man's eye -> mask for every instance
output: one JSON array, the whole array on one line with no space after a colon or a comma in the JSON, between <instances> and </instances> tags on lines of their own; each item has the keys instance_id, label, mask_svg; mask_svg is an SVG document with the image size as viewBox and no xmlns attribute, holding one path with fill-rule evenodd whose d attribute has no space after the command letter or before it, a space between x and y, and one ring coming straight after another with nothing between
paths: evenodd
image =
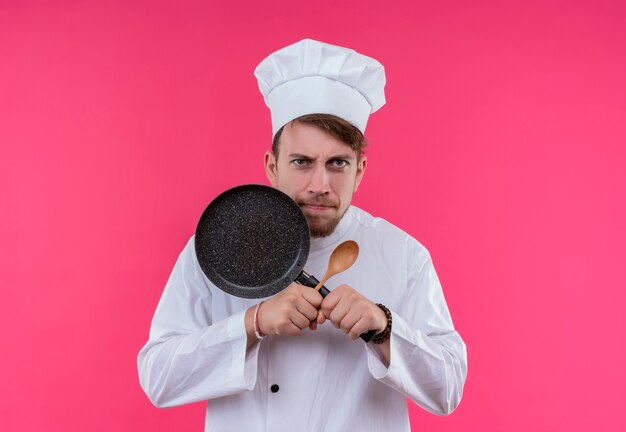
<instances>
[{"instance_id":1,"label":"man's eye","mask_svg":"<svg viewBox=\"0 0 626 432\"><path fill-rule=\"evenodd\" d=\"M333 160L332 162L332 166L336 168L342 168L346 166L347 166L348 162L345 160Z\"/></svg>"},{"instance_id":2,"label":"man's eye","mask_svg":"<svg viewBox=\"0 0 626 432\"><path fill-rule=\"evenodd\" d=\"M305 166L307 161L304 159L295 159L291 162L296 166Z\"/></svg>"}]
</instances>

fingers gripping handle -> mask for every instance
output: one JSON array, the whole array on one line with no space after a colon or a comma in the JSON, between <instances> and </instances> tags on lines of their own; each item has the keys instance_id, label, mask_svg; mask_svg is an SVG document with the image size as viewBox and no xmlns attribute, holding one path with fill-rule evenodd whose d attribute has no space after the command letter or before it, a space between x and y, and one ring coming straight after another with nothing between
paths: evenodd
<instances>
[{"instance_id":1,"label":"fingers gripping handle","mask_svg":"<svg viewBox=\"0 0 626 432\"><path fill-rule=\"evenodd\" d=\"M310 275L303 271L302 270L296 280L296 282L307 287L314 288L318 285L319 281L315 277ZM360 335L360 338L364 340L365 342L369 342L374 335L376 334L376 330L371 330L367 332ZM319 289L319 293L320 293L324 299L330 292L323 284Z\"/></svg>"}]
</instances>

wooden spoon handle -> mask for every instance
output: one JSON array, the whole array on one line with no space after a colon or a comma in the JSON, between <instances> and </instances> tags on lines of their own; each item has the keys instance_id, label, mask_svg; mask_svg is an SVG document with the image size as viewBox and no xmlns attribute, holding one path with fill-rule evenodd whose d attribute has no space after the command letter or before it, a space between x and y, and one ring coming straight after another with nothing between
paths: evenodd
<instances>
[{"instance_id":1,"label":"wooden spoon handle","mask_svg":"<svg viewBox=\"0 0 626 432\"><path fill-rule=\"evenodd\" d=\"M314 288L316 291L320 291L320 289L328 279L327 275L326 277L325 275L322 279Z\"/></svg>"}]
</instances>

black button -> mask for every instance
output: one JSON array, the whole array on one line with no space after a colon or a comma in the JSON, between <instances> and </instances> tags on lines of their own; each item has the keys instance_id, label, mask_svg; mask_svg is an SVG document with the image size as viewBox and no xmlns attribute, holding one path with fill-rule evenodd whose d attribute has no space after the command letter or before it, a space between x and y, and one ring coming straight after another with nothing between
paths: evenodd
<instances>
[{"instance_id":1,"label":"black button","mask_svg":"<svg viewBox=\"0 0 626 432\"><path fill-rule=\"evenodd\" d=\"M279 390L279 386L277 384L273 384L270 388L273 393L277 393Z\"/></svg>"}]
</instances>

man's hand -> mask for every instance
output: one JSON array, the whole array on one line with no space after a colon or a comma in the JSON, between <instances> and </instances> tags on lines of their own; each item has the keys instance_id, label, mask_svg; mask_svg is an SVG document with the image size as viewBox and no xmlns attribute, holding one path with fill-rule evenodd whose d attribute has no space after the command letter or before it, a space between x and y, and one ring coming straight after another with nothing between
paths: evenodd
<instances>
[{"instance_id":1,"label":"man's hand","mask_svg":"<svg viewBox=\"0 0 626 432\"><path fill-rule=\"evenodd\" d=\"M351 340L357 339L361 334L374 329L378 332L383 331L387 325L387 319L385 314L376 304L372 302L348 285L342 285L333 290L326 296L321 304L321 314L318 314L317 323L322 324L328 318L335 327L340 329L347 333Z\"/></svg>"},{"instance_id":2,"label":"man's hand","mask_svg":"<svg viewBox=\"0 0 626 432\"><path fill-rule=\"evenodd\" d=\"M302 330L308 327L314 330L316 326L316 320L318 316L318 311L323 299L320 293L308 287L293 283L287 288L270 299L261 304L257 313L259 327L262 333L266 335L287 335L292 336L299 335Z\"/></svg>"}]
</instances>

